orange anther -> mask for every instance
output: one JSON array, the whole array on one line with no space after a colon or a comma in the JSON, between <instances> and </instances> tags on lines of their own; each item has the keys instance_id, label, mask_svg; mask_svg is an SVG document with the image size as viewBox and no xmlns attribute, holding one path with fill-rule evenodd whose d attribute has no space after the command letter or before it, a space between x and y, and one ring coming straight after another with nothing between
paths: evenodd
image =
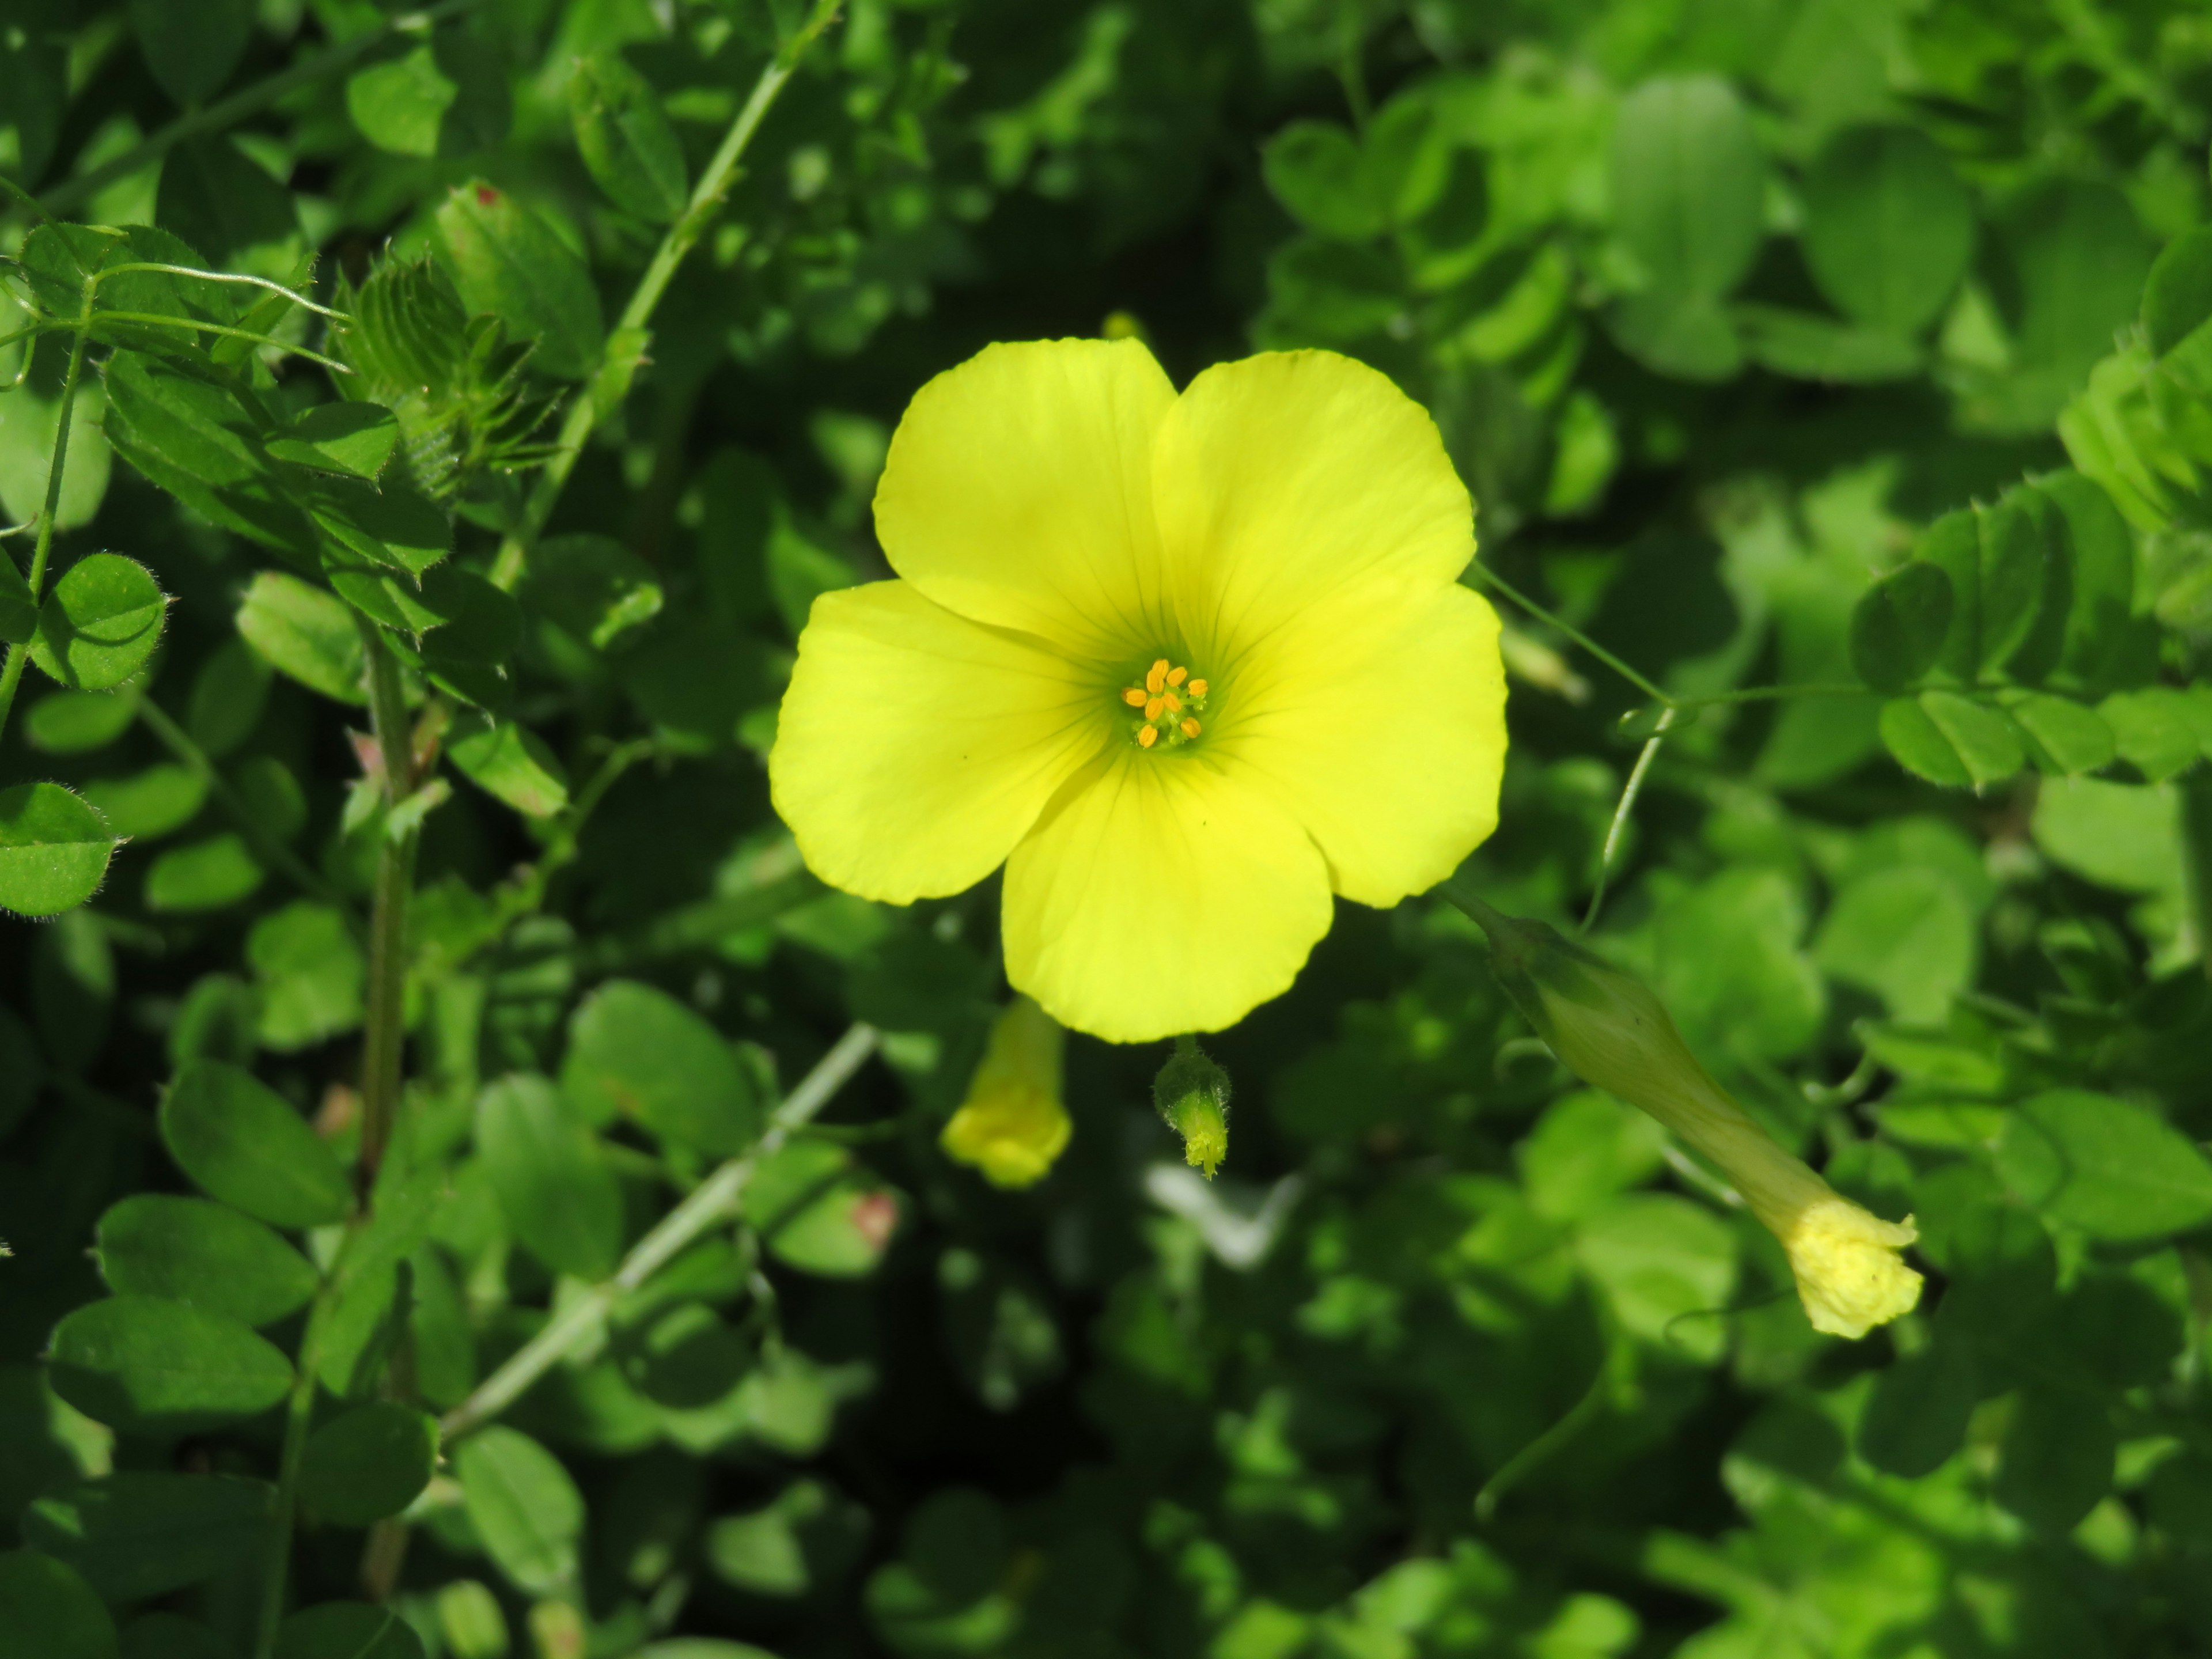
<instances>
[{"instance_id":1,"label":"orange anther","mask_svg":"<svg viewBox=\"0 0 2212 1659\"><path fill-rule=\"evenodd\" d=\"M1188 682L1188 690L1193 697L1203 698L1207 693L1207 682L1203 679L1193 679Z\"/></svg>"},{"instance_id":2,"label":"orange anther","mask_svg":"<svg viewBox=\"0 0 2212 1659\"><path fill-rule=\"evenodd\" d=\"M1186 738L1195 738L1200 733L1201 727L1197 719L1186 717L1180 724L1180 729Z\"/></svg>"},{"instance_id":3,"label":"orange anther","mask_svg":"<svg viewBox=\"0 0 2212 1659\"><path fill-rule=\"evenodd\" d=\"M1171 691L1163 693L1161 700L1169 713L1179 712L1183 706L1181 700Z\"/></svg>"},{"instance_id":4,"label":"orange anther","mask_svg":"<svg viewBox=\"0 0 2212 1659\"><path fill-rule=\"evenodd\" d=\"M1181 686L1188 676L1188 668L1178 666L1172 669L1166 677L1166 683L1171 686Z\"/></svg>"},{"instance_id":5,"label":"orange anther","mask_svg":"<svg viewBox=\"0 0 2212 1659\"><path fill-rule=\"evenodd\" d=\"M1144 706L1145 719L1149 721L1158 720L1163 712L1165 705L1165 698L1156 696L1148 700Z\"/></svg>"},{"instance_id":6,"label":"orange anther","mask_svg":"<svg viewBox=\"0 0 2212 1659\"><path fill-rule=\"evenodd\" d=\"M1170 665L1168 659L1161 659L1154 663L1146 674L1145 683L1147 692L1156 696L1162 690Z\"/></svg>"},{"instance_id":7,"label":"orange anther","mask_svg":"<svg viewBox=\"0 0 2212 1659\"><path fill-rule=\"evenodd\" d=\"M1146 692L1141 688L1132 687L1123 690L1122 696L1124 702L1131 707L1142 708L1147 700Z\"/></svg>"},{"instance_id":8,"label":"orange anther","mask_svg":"<svg viewBox=\"0 0 2212 1659\"><path fill-rule=\"evenodd\" d=\"M1157 743L1158 735L1157 728L1149 725L1140 728L1137 734L1137 740L1140 747L1149 749Z\"/></svg>"}]
</instances>

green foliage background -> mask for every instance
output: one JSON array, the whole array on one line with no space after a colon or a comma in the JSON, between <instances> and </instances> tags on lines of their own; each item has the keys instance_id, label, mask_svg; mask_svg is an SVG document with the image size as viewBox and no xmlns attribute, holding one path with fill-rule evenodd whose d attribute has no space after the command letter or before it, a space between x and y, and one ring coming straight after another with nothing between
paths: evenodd
<instances>
[{"instance_id":1,"label":"green foliage background","mask_svg":"<svg viewBox=\"0 0 2212 1659\"><path fill-rule=\"evenodd\" d=\"M27 1659L1018 1655L1286 1659L2185 1655L2212 1646L2212 20L2183 0L452 0L418 15L358 0L0 0L0 622L13 704L0 744L0 1632ZM1158 1053L1071 1044L1072 1149L1042 1187L1002 1194L936 1150L1002 991L991 889L901 912L823 891L769 812L762 765L794 637L816 593L885 574L866 507L890 428L916 386L993 339L1140 331L1177 379L1255 348L1324 344L1382 368L1432 410L1479 503L1485 566L1545 609L1506 603L1513 742L1500 831L1467 872L1503 908L1577 920L1610 879L1592 940L1655 984L1705 1060L1844 1192L1921 1227L1922 1310L1856 1345L1808 1330L1779 1251L1717 1181L1641 1118L1568 1080L1504 1005L1472 925L1431 900L1341 915L1295 990L1212 1045L1238 1085L1229 1165L1200 1182L1147 1106ZM73 378L67 469L46 489Z\"/></svg>"}]
</instances>

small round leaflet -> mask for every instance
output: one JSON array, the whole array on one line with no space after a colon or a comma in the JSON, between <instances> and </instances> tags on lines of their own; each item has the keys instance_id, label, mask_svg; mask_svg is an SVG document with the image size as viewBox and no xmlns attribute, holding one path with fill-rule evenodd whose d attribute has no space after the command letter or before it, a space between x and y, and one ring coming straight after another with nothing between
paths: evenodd
<instances>
[{"instance_id":1,"label":"small round leaflet","mask_svg":"<svg viewBox=\"0 0 2212 1659\"><path fill-rule=\"evenodd\" d=\"M85 902L99 888L116 843L103 818L93 806L60 784L32 781L0 791L0 905L27 917L55 916Z\"/></svg>"}]
</instances>

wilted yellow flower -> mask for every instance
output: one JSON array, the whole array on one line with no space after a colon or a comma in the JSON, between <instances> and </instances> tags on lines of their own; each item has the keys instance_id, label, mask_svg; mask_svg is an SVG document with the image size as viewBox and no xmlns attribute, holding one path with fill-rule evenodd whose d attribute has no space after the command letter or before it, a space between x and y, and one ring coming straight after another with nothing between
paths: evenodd
<instances>
[{"instance_id":1,"label":"wilted yellow flower","mask_svg":"<svg viewBox=\"0 0 2212 1659\"><path fill-rule=\"evenodd\" d=\"M897 579L823 595L803 635L769 768L775 801L813 872L843 890L893 903L961 891L1006 863L1002 927L1009 979L1066 1024L1122 1042L1223 1028L1288 988L1332 918L1332 892L1382 907L1441 881L1493 827L1505 738L1497 621L1486 602L1455 580L1474 554L1471 505L1428 416L1377 372L1326 351L1267 354L1206 370L1180 396L1141 342L1125 338L994 345L922 388L896 429L874 503L878 533Z\"/></svg>"},{"instance_id":2,"label":"wilted yellow flower","mask_svg":"<svg viewBox=\"0 0 2212 1659\"><path fill-rule=\"evenodd\" d=\"M1662 1002L1640 981L1544 925L1505 917L1480 901L1447 889L1447 896L1476 918L1488 934L1499 982L1561 1061L1583 1079L1649 1113L1717 1164L1786 1251L1808 1320L1820 1332L1855 1338L1912 1310L1923 1280L1898 1254L1918 1237L1909 1216L1903 1223L1885 1222L1835 1192L1818 1174L1780 1147L1703 1068L1684 1042Z\"/></svg>"},{"instance_id":3,"label":"wilted yellow flower","mask_svg":"<svg viewBox=\"0 0 2212 1659\"><path fill-rule=\"evenodd\" d=\"M964 1102L943 1129L939 1143L949 1156L975 1167L994 1184L1006 1188L1025 1188L1043 1178L1072 1137L1072 1122L1062 1102L1064 1034L1060 1027L1029 997L1017 995L998 1017Z\"/></svg>"}]
</instances>

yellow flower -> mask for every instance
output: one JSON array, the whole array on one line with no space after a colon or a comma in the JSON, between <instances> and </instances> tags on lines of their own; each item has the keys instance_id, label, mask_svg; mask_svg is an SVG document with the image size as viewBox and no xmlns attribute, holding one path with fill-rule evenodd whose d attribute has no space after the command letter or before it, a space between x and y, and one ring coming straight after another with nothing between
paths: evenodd
<instances>
[{"instance_id":1,"label":"yellow flower","mask_svg":"<svg viewBox=\"0 0 2212 1659\"><path fill-rule=\"evenodd\" d=\"M1329 352L1271 353L1206 370L1180 395L1139 340L997 344L921 388L896 429L874 504L878 536L897 579L823 595L804 631L769 768L774 799L813 872L845 890L891 903L959 892L1006 864L1002 928L1009 979L1065 1024L1123 1042L1222 1028L1288 988L1332 919L1332 893L1382 907L1441 881L1493 829L1505 738L1497 622L1487 604L1455 581L1474 554L1471 505L1428 416L1375 371Z\"/></svg>"},{"instance_id":2,"label":"yellow flower","mask_svg":"<svg viewBox=\"0 0 2212 1659\"><path fill-rule=\"evenodd\" d=\"M994 1185L1012 1188L1030 1186L1047 1174L1069 1141L1073 1125L1061 1101L1064 1038L1062 1029L1030 999L1018 995L999 1015L964 1102L942 1131L939 1143L950 1157L978 1168Z\"/></svg>"},{"instance_id":3,"label":"yellow flower","mask_svg":"<svg viewBox=\"0 0 2212 1659\"><path fill-rule=\"evenodd\" d=\"M1507 918L1479 900L1448 887L1445 894L1485 927L1499 982L1559 1060L1581 1079L1647 1112L1702 1152L1725 1173L1753 1212L1784 1247L1809 1322L1820 1332L1853 1339L1912 1310L1923 1282L1898 1254L1918 1237L1910 1216L1902 1224L1885 1221L1837 1194L1820 1176L1776 1143L1709 1074L1688 1049L1662 1002L1640 981L1542 924Z\"/></svg>"}]
</instances>

